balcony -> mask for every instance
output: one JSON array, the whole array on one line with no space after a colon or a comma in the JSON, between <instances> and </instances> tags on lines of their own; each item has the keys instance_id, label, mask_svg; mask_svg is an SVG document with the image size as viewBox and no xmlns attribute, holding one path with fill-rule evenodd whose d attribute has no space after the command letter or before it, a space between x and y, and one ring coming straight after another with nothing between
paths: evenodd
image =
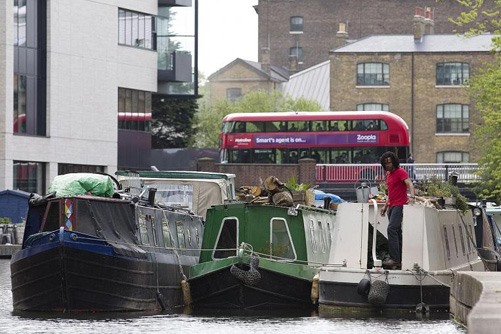
<instances>
[{"instance_id":1,"label":"balcony","mask_svg":"<svg viewBox=\"0 0 501 334\"><path fill-rule=\"evenodd\" d=\"M170 61L170 66L166 69L158 69L158 81L163 82L192 82L192 55L188 52L178 51L165 55Z\"/></svg>"}]
</instances>

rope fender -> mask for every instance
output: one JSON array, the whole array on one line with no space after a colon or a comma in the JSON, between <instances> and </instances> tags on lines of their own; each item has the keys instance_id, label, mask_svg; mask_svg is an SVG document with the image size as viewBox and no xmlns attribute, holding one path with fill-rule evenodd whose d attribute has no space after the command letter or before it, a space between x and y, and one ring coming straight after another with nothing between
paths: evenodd
<instances>
[{"instance_id":1,"label":"rope fender","mask_svg":"<svg viewBox=\"0 0 501 334\"><path fill-rule=\"evenodd\" d=\"M258 270L259 264L259 257L253 254L250 257L249 265L243 264L233 264L230 269L230 273L236 278L246 285L253 286L259 283L261 279L261 275Z\"/></svg>"}]
</instances>

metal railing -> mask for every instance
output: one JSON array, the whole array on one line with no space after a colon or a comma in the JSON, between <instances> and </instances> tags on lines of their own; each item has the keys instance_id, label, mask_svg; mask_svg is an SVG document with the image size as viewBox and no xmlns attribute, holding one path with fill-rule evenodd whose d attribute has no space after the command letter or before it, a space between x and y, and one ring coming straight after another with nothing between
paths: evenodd
<instances>
[{"instance_id":1,"label":"metal railing","mask_svg":"<svg viewBox=\"0 0 501 334\"><path fill-rule=\"evenodd\" d=\"M317 184L328 183L353 183L365 180L374 183L383 181L385 174L380 164L316 164L316 180ZM479 182L481 177L475 173L480 169L477 163L459 163L455 164L445 163L422 163L406 164L400 164L409 174L412 179L418 181L434 178L439 180L448 181L452 176L457 178L457 182L466 183Z\"/></svg>"}]
</instances>

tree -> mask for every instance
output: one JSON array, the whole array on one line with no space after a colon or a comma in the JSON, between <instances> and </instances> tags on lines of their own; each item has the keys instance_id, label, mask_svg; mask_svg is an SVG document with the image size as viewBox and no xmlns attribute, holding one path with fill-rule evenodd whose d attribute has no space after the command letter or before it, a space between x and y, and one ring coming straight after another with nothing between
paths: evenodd
<instances>
[{"instance_id":1,"label":"tree","mask_svg":"<svg viewBox=\"0 0 501 334\"><path fill-rule=\"evenodd\" d=\"M476 127L473 136L476 146L479 150L481 157L478 162L481 167L481 172L482 182L480 182L476 190L479 198L487 198L492 197L497 203L501 203L501 140L499 136L501 132L501 57L498 56L495 62L480 70L479 74L470 79L469 84L469 92L482 119L482 125Z\"/></svg>"},{"instance_id":2,"label":"tree","mask_svg":"<svg viewBox=\"0 0 501 334\"><path fill-rule=\"evenodd\" d=\"M236 101L232 102L227 100L217 100L214 104L210 105L207 98L199 100L199 111L196 116L195 126L197 135L193 142L192 146L200 148L217 148L219 145L219 135L221 128L222 120L227 114L238 112L259 112L282 111L317 111L321 110L320 104L315 101L302 98L296 99L284 96L279 92L276 91L269 93L262 91L254 91L245 95Z\"/></svg>"},{"instance_id":3,"label":"tree","mask_svg":"<svg viewBox=\"0 0 501 334\"><path fill-rule=\"evenodd\" d=\"M497 203L501 203L501 140L499 136L501 129L501 58L500 52L501 48L501 0L493 0L486 2L482 0L455 0L467 9L456 18L449 19L459 27L468 27L467 35L473 35L488 32L493 33L493 51L495 55L495 62L487 64L470 78L468 82L469 86L468 91L482 120L481 124L473 129L473 139L480 153L479 165L481 166L481 174L482 180L475 189L477 194L481 199L493 198Z\"/></svg>"},{"instance_id":4,"label":"tree","mask_svg":"<svg viewBox=\"0 0 501 334\"><path fill-rule=\"evenodd\" d=\"M467 29L467 35L471 35L480 34L486 32L490 32L498 36L493 36L493 41L494 47L497 51L501 50L501 0L487 0L487 4L485 0L457 0L455 1L467 9L456 18L449 18L450 21L459 27Z\"/></svg>"},{"instance_id":5,"label":"tree","mask_svg":"<svg viewBox=\"0 0 501 334\"><path fill-rule=\"evenodd\" d=\"M153 116L152 129L152 148L182 148L187 146L195 132L192 126L193 122L193 117L197 110L197 104L195 98L190 96L182 98L163 98L159 96L154 96L152 103Z\"/></svg>"}]
</instances>

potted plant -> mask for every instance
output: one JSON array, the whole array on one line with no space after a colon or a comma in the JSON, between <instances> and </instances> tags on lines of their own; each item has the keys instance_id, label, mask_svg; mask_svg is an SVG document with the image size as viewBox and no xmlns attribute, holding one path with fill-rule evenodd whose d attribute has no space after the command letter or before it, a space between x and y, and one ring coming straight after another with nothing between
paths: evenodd
<instances>
[{"instance_id":1,"label":"potted plant","mask_svg":"<svg viewBox=\"0 0 501 334\"><path fill-rule=\"evenodd\" d=\"M428 179L421 182L416 185L416 189L421 197L422 196L435 197L439 199L441 205L450 205L455 206L459 210L464 211L468 210L468 205L467 200L464 196L460 194L458 187L450 183L434 177L429 179Z\"/></svg>"}]
</instances>

